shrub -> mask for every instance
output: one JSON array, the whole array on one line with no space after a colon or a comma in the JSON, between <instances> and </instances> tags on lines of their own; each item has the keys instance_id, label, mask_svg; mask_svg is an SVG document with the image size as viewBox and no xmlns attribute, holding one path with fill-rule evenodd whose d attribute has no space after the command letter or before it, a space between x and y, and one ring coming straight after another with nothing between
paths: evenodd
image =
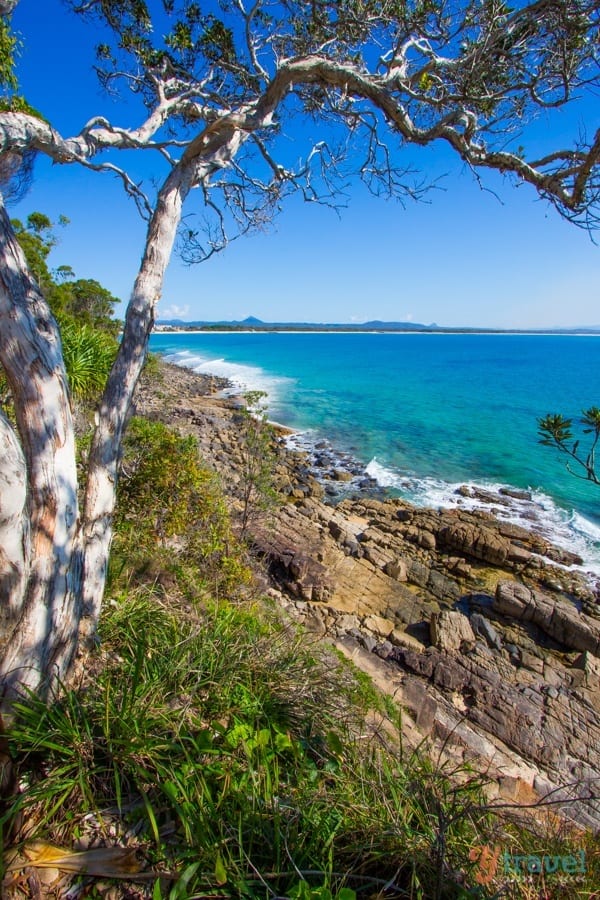
<instances>
[{"instance_id":1,"label":"shrub","mask_svg":"<svg viewBox=\"0 0 600 900\"><path fill-rule=\"evenodd\" d=\"M212 591L227 590L247 580L249 576L241 555L241 549L232 534L225 500L213 472L201 463L196 440L191 436L183 437L162 423L141 418L132 418L124 442L124 453L117 498L115 549L114 555L139 565L153 558L153 567L164 565L180 579L180 583L203 581ZM113 558L112 571L116 568Z\"/></svg>"},{"instance_id":2,"label":"shrub","mask_svg":"<svg viewBox=\"0 0 600 900\"><path fill-rule=\"evenodd\" d=\"M276 461L276 454L274 448L274 431L267 419L265 402L266 393L261 391L252 391L244 394L245 405L237 414L235 420L238 427L238 437L241 466L240 471L241 501L240 533L243 538L250 526L260 520L261 516L274 508L279 498L274 486L273 472Z\"/></svg>"},{"instance_id":3,"label":"shrub","mask_svg":"<svg viewBox=\"0 0 600 900\"><path fill-rule=\"evenodd\" d=\"M117 348L117 341L111 336L88 325L80 325L70 322L62 326L61 333L63 348L63 355L69 383L73 396L78 399L89 399L102 391L114 360Z\"/></svg>"}]
</instances>

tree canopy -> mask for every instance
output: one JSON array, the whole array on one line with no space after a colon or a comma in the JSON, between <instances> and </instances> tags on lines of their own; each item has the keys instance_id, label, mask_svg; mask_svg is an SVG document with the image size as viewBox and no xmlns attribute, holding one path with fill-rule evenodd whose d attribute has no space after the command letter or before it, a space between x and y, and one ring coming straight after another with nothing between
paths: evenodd
<instances>
[{"instance_id":1,"label":"tree canopy","mask_svg":"<svg viewBox=\"0 0 600 900\"><path fill-rule=\"evenodd\" d=\"M61 325L72 324L92 326L115 336L119 329L119 323L114 317L114 309L119 300L95 279L76 279L73 269L65 264L54 271L50 270L47 260L50 253L58 242L54 223L44 213L34 212L28 216L25 226L21 221L14 219L12 223L17 239L23 250L30 270L43 292L52 312ZM66 217L61 216L58 223L62 228L68 224Z\"/></svg>"},{"instance_id":2,"label":"tree canopy","mask_svg":"<svg viewBox=\"0 0 600 900\"><path fill-rule=\"evenodd\" d=\"M419 195L427 182L401 163L404 146L445 142L476 172L493 169L532 186L566 217L591 227L596 224L600 138L594 124L568 147L557 147L539 159L527 156L526 128L543 111L559 107L598 85L598 3L576 0L524 3L511 7L499 0L392 2L357 0L244 5L243 0L202 5L186 0L69 0L71 8L102 26L95 67L102 83L114 93L130 91L143 101L148 117L136 125L91 117L77 137L64 141L50 128L20 122L21 135L5 133L5 145L42 151L63 162L74 161L115 171L148 217L155 204L114 159L99 161L113 149L145 148L158 154L157 170L190 163L191 187L198 187L202 199L200 221L181 230L182 252L192 261L224 247L230 234L264 223L290 191L300 189L307 199L335 201L336 191L352 170L375 192L387 195ZM290 152L278 138L285 119L307 117L321 124L322 137Z\"/></svg>"}]
</instances>

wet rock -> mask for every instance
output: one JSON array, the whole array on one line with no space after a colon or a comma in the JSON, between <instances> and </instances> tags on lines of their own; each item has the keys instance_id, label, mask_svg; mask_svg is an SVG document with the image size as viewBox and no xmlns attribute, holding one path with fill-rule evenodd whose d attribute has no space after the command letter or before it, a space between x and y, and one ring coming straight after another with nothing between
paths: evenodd
<instances>
[{"instance_id":1,"label":"wet rock","mask_svg":"<svg viewBox=\"0 0 600 900\"><path fill-rule=\"evenodd\" d=\"M344 482L348 482L352 480L352 474L348 471L341 469L337 468L332 471L332 476L335 481Z\"/></svg>"},{"instance_id":2,"label":"wet rock","mask_svg":"<svg viewBox=\"0 0 600 900\"><path fill-rule=\"evenodd\" d=\"M510 488L501 487L499 490L499 494L505 496L515 499L523 501L532 501L532 493L529 491Z\"/></svg>"}]
</instances>

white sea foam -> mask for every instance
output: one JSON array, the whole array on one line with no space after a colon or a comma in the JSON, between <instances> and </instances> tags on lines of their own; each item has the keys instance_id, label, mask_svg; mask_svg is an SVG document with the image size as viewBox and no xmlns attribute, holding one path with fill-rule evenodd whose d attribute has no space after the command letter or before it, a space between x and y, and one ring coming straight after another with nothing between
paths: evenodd
<instances>
[{"instance_id":1,"label":"white sea foam","mask_svg":"<svg viewBox=\"0 0 600 900\"><path fill-rule=\"evenodd\" d=\"M600 526L575 512L569 512L557 506L550 497L540 492L532 491L529 500L498 493L502 490L513 490L511 486L494 483L452 483L431 477L420 478L385 466L374 457L363 471L381 487L394 489L409 502L422 507L476 509L492 512L497 518L520 525L539 534L554 544L579 556L584 560L583 570L600 577ZM226 378L232 386L228 393L239 393L258 390L267 393L270 416L277 415L277 402L295 381L289 378L274 376L259 367L229 362L224 358L204 356L196 352L183 350L165 355L166 361L190 368L196 372ZM289 448L310 452L323 441L318 431L309 429L289 436L288 443Z\"/></svg>"},{"instance_id":2,"label":"white sea foam","mask_svg":"<svg viewBox=\"0 0 600 900\"><path fill-rule=\"evenodd\" d=\"M199 374L205 374L227 379L232 387L224 392L229 394L244 393L250 391L261 391L267 394L270 407L294 380L289 378L276 376L268 373L259 367L230 362L223 358L206 357L191 351L184 350L165 355L164 359L168 362L188 368Z\"/></svg>"},{"instance_id":3,"label":"white sea foam","mask_svg":"<svg viewBox=\"0 0 600 900\"><path fill-rule=\"evenodd\" d=\"M451 483L430 477L418 478L400 473L382 465L375 457L366 468L367 473L378 482L380 486L394 489L413 504L422 507L476 509L492 513L499 519L519 525L535 532L556 545L581 557L584 562L580 568L595 575L600 575L600 527L580 514L562 509L548 496L538 491L529 491L531 499L515 497L500 491L515 491L511 486L494 483Z\"/></svg>"}]
</instances>

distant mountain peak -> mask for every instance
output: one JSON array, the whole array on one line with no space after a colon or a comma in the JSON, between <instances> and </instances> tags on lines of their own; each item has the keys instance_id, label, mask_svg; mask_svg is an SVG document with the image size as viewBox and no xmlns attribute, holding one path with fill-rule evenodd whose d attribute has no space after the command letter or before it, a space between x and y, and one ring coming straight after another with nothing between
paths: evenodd
<instances>
[{"instance_id":1,"label":"distant mountain peak","mask_svg":"<svg viewBox=\"0 0 600 900\"><path fill-rule=\"evenodd\" d=\"M249 316L243 320L241 324L254 325L260 325L264 324L261 320L253 316Z\"/></svg>"}]
</instances>

